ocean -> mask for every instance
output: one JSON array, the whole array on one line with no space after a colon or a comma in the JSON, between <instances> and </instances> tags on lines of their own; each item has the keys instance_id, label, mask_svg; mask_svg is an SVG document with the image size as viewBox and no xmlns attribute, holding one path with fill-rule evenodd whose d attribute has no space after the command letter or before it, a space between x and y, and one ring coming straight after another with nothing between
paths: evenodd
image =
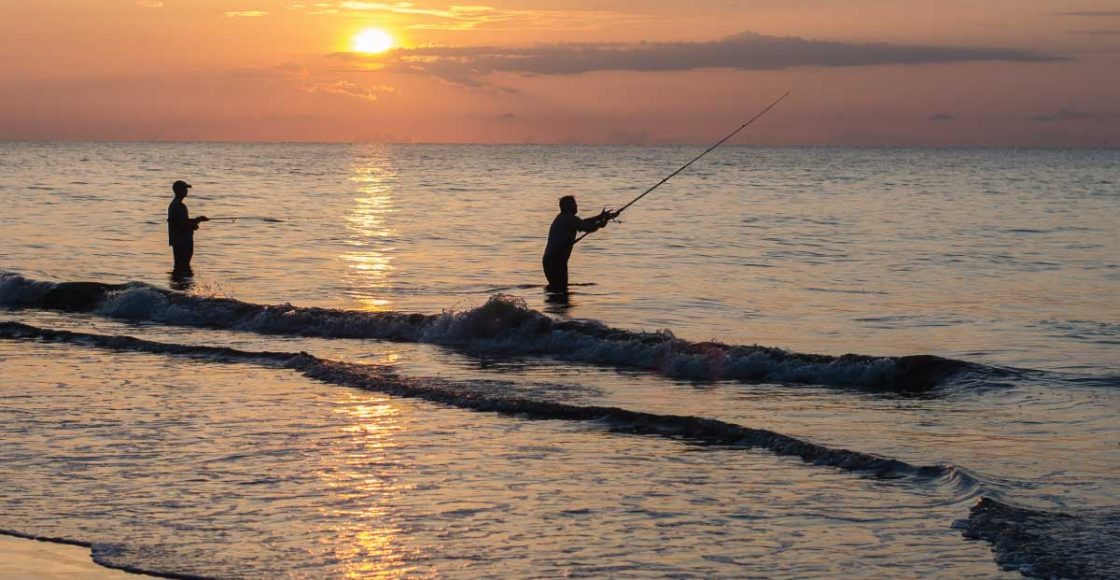
<instances>
[{"instance_id":1,"label":"ocean","mask_svg":"<svg viewBox=\"0 0 1120 580\"><path fill-rule=\"evenodd\" d=\"M559 196L576 195L584 217L624 204L702 151L703 147L328 144L0 143L0 532L88 545L101 565L152 574L206 578L667 576L676 577L1015 577L1116 578L1120 572L1120 150L771 148L727 146L712 153L577 245L571 261L572 294L565 304L546 295L540 259ZM213 217L196 234L193 278L172 278L165 213L177 178L191 182L190 215Z\"/></svg>"}]
</instances>

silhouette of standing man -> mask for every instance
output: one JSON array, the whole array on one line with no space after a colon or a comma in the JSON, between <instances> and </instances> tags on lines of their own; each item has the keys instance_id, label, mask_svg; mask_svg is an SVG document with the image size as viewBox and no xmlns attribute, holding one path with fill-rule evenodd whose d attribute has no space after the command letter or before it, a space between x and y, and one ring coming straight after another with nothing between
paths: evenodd
<instances>
[{"instance_id":1,"label":"silhouette of standing man","mask_svg":"<svg viewBox=\"0 0 1120 580\"><path fill-rule=\"evenodd\" d=\"M542 260L542 265L548 282L547 291L567 294L568 288L568 261L575 243L577 232L592 232L606 226L617 214L604 209L600 214L592 218L582 219L577 216L578 206L574 196L565 196L559 199L560 212L551 224L547 245Z\"/></svg>"},{"instance_id":2,"label":"silhouette of standing man","mask_svg":"<svg viewBox=\"0 0 1120 580\"><path fill-rule=\"evenodd\" d=\"M191 270L190 263L193 256L194 244L194 231L198 229L200 222L209 221L207 217L190 218L188 210L183 201L192 186L184 181L178 180L173 183L172 188L175 196L168 208L168 230L169 244L172 248L174 260L174 274L189 274Z\"/></svg>"}]
</instances>

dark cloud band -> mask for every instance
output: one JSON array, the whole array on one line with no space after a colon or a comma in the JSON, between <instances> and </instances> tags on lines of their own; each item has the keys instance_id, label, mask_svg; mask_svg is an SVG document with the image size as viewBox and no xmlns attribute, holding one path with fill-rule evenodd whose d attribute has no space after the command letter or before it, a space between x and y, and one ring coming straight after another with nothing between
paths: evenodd
<instances>
[{"instance_id":1,"label":"dark cloud band","mask_svg":"<svg viewBox=\"0 0 1120 580\"><path fill-rule=\"evenodd\" d=\"M711 42L641 43L637 44L560 44L529 47L424 47L394 51L388 69L429 74L458 84L481 85L480 77L499 71L532 75L572 75L600 71L664 72L714 68L745 70L773 70L804 66L842 67L899 64L923 64L985 61L1024 62L1055 60L1059 58L1019 49L1005 48L903 45L880 43L861 44L811 40L795 37L780 37L744 33Z\"/></svg>"},{"instance_id":2,"label":"dark cloud band","mask_svg":"<svg viewBox=\"0 0 1120 580\"><path fill-rule=\"evenodd\" d=\"M1120 17L1120 11L1071 11L1069 12L1060 12L1055 14L1061 16L1097 17Z\"/></svg>"},{"instance_id":3,"label":"dark cloud band","mask_svg":"<svg viewBox=\"0 0 1120 580\"><path fill-rule=\"evenodd\" d=\"M1032 121L1039 122L1056 122L1077 121L1091 119L1094 117L1091 113L1068 109L1063 109L1053 114L1040 115L1032 117Z\"/></svg>"}]
</instances>

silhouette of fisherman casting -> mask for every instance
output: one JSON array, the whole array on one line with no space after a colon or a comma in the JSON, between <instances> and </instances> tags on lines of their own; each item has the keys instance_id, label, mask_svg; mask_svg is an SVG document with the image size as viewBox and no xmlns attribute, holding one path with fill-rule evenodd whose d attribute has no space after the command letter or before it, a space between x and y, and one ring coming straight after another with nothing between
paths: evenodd
<instances>
[{"instance_id":1,"label":"silhouette of fisherman casting","mask_svg":"<svg viewBox=\"0 0 1120 580\"><path fill-rule=\"evenodd\" d=\"M574 196L565 196L559 199L560 212L551 224L547 245L542 260L542 265L548 282L547 291L558 293L567 293L568 285L568 261L575 243L577 232L593 232L603 227L618 214L605 209L598 215L592 218L582 219L577 215L578 207Z\"/></svg>"},{"instance_id":2,"label":"silhouette of fisherman casting","mask_svg":"<svg viewBox=\"0 0 1120 580\"><path fill-rule=\"evenodd\" d=\"M207 217L190 218L188 210L183 201L192 186L184 181L178 180L173 183L172 188L175 196L168 208L168 230L169 244L172 248L174 260L174 273L181 274L189 274L191 270L190 263L193 256L194 244L194 231L198 229L200 222L209 221Z\"/></svg>"}]
</instances>

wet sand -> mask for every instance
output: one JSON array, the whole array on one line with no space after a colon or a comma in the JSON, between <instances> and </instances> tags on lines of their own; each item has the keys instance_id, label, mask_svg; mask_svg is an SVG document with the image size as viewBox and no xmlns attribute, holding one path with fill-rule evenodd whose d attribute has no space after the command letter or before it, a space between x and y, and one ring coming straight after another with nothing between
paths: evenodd
<instances>
[{"instance_id":1,"label":"wet sand","mask_svg":"<svg viewBox=\"0 0 1120 580\"><path fill-rule=\"evenodd\" d=\"M88 548L0 535L0 580L8 580L40 578L45 579L65 578L69 580L93 580L129 578L134 579L143 577L100 566L93 562Z\"/></svg>"}]
</instances>

